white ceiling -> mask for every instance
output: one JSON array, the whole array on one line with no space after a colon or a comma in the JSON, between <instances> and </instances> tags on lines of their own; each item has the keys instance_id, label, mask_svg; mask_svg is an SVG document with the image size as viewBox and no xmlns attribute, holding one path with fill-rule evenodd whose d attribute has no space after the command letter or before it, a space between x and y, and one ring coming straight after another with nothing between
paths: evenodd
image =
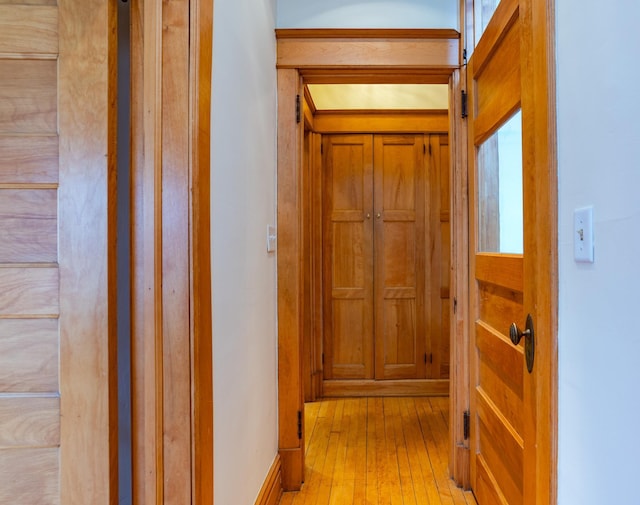
<instances>
[{"instance_id":1,"label":"white ceiling","mask_svg":"<svg viewBox=\"0 0 640 505\"><path fill-rule=\"evenodd\" d=\"M317 110L347 110L370 109L390 109L419 110L448 109L448 85L444 84L344 84L309 84L308 88Z\"/></svg>"}]
</instances>

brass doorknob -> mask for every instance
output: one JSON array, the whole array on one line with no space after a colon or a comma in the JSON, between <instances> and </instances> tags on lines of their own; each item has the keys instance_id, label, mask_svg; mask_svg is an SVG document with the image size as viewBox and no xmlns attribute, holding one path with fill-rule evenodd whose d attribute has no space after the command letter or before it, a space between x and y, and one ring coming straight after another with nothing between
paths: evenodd
<instances>
[{"instance_id":1,"label":"brass doorknob","mask_svg":"<svg viewBox=\"0 0 640 505\"><path fill-rule=\"evenodd\" d=\"M535 355L535 339L533 319L531 315L527 315L525 330L524 331L520 330L515 322L510 325L509 334L511 340L514 345L518 345L523 337L525 337L525 356L528 372L532 373Z\"/></svg>"},{"instance_id":2,"label":"brass doorknob","mask_svg":"<svg viewBox=\"0 0 640 505\"><path fill-rule=\"evenodd\" d=\"M381 218L381 214L379 211L376 215L376 218L379 219Z\"/></svg>"}]
</instances>

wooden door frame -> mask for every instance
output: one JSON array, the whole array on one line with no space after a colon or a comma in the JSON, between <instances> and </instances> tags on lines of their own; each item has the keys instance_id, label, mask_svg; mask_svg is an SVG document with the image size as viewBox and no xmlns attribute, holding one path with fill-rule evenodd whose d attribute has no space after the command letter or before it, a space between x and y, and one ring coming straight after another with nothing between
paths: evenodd
<instances>
[{"instance_id":1,"label":"wooden door frame","mask_svg":"<svg viewBox=\"0 0 640 505\"><path fill-rule=\"evenodd\" d=\"M135 0L131 4L131 74L131 194L132 402L133 473L133 500L139 504L185 503L213 504L213 408L210 225L210 108L213 22L213 0L182 0L171 2Z\"/></svg>"},{"instance_id":2,"label":"wooden door frame","mask_svg":"<svg viewBox=\"0 0 640 505\"><path fill-rule=\"evenodd\" d=\"M329 30L303 29L299 30L277 30L278 124L278 190L277 194L279 250L277 259L279 452L281 457L283 486L286 491L299 489L304 479L302 348L303 308L302 237L303 215L302 208L303 188L301 175L303 154L304 123L301 105L305 83L432 83L449 84L453 112L450 116L450 142L460 143L466 128L460 115L457 97L463 89L460 70L462 55L459 32L452 30ZM468 407L468 379L464 380L465 361L468 357L466 315L468 239L466 235L466 199L454 200L451 235L461 240L452 240L452 258L453 263L452 294L457 299L458 309L452 312L451 369L450 394L452 399L450 441L451 450L450 473L461 486L468 484L468 446L464 440L462 414ZM465 150L451 149L452 192L466 195L466 175L461 163Z\"/></svg>"}]
</instances>

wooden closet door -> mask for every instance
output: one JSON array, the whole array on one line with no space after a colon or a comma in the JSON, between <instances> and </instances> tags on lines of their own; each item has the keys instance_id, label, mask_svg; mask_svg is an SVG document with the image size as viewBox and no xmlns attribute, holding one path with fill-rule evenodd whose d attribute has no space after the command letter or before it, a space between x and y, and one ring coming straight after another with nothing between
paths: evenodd
<instances>
[{"instance_id":1,"label":"wooden closet door","mask_svg":"<svg viewBox=\"0 0 640 505\"><path fill-rule=\"evenodd\" d=\"M337 135L327 137L324 142L325 162L324 188L325 194L323 209L324 221L324 314L325 326L324 337L325 379L373 379L373 162L372 135Z\"/></svg>"},{"instance_id":2,"label":"wooden closet door","mask_svg":"<svg viewBox=\"0 0 640 505\"><path fill-rule=\"evenodd\" d=\"M381 135L375 137L374 146L375 277L375 379L400 379L423 378L425 374L425 350L426 318L425 313L426 281L425 212L426 203L424 157L424 135Z\"/></svg>"}]
</instances>

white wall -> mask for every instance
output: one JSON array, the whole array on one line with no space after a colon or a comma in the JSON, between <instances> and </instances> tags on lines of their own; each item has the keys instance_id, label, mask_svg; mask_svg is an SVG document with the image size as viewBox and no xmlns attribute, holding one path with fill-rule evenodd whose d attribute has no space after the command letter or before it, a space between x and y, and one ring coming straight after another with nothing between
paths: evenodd
<instances>
[{"instance_id":1,"label":"white wall","mask_svg":"<svg viewBox=\"0 0 640 505\"><path fill-rule=\"evenodd\" d=\"M574 0L556 0L557 12L558 121L560 262L559 381L559 505L639 504L638 492L640 440L638 425L640 414L640 211L640 108L636 91L639 74L635 54L640 45L637 21L640 17L640 2L629 0L603 3ZM574 207L594 205L595 233L595 264L579 265L573 261L572 215Z\"/></svg>"},{"instance_id":2,"label":"white wall","mask_svg":"<svg viewBox=\"0 0 640 505\"><path fill-rule=\"evenodd\" d=\"M276 255L266 253L266 226L275 222L276 124L275 23L275 0L234 0L214 2L214 34L212 120L212 243L214 369L215 505L253 505L257 495L277 452L276 311Z\"/></svg>"},{"instance_id":3,"label":"white wall","mask_svg":"<svg viewBox=\"0 0 640 505\"><path fill-rule=\"evenodd\" d=\"M282 28L450 28L459 29L459 2L450 0L381 0L373 1L351 0L278 0L277 27Z\"/></svg>"}]
</instances>

